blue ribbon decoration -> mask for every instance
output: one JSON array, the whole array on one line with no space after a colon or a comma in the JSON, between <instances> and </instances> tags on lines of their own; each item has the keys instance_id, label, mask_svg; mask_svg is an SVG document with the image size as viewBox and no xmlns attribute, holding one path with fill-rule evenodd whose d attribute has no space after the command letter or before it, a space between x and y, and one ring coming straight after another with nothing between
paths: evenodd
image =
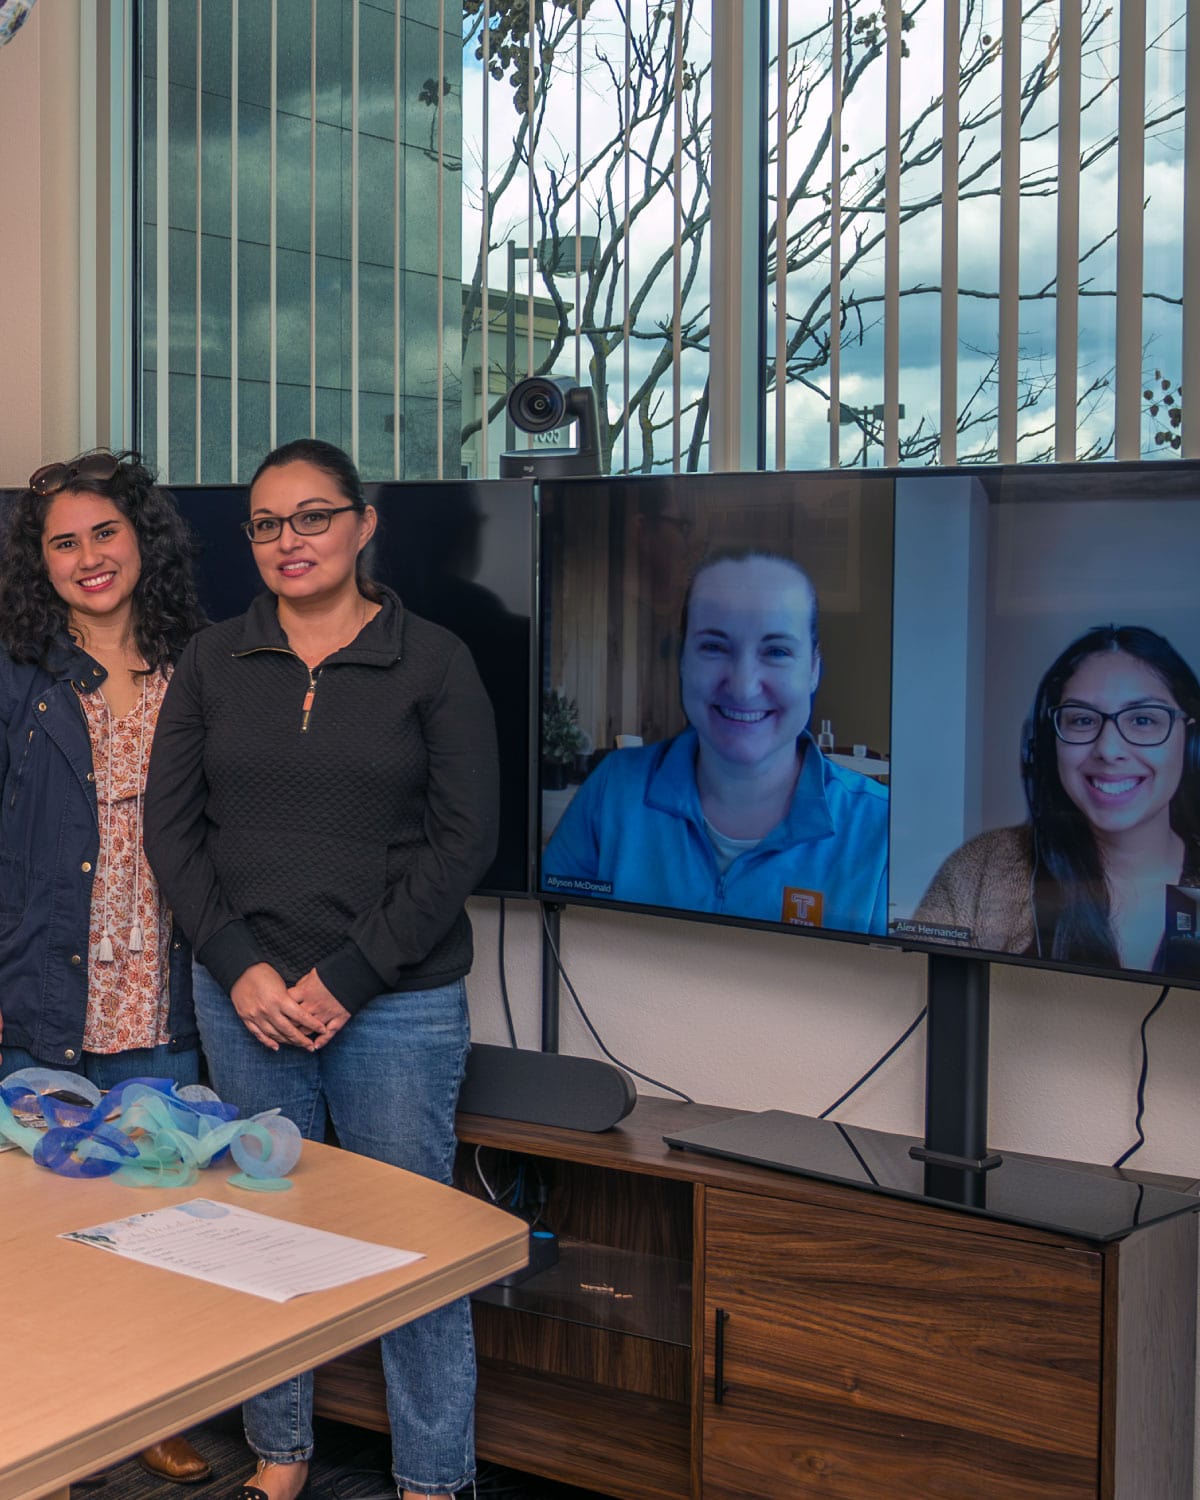
<instances>
[{"instance_id":1,"label":"blue ribbon decoration","mask_svg":"<svg viewBox=\"0 0 1200 1500\"><path fill-rule=\"evenodd\" d=\"M0 1136L26 1151L38 1164L64 1176L84 1178L111 1176L130 1186L185 1186L197 1180L199 1171L230 1154L241 1171L229 1180L241 1186L275 1191L290 1185L285 1178L299 1158L303 1138L295 1124L273 1109L241 1121L237 1109L200 1084L180 1086L167 1079L131 1078L104 1094L82 1076L38 1067L16 1071L0 1084Z\"/></svg>"}]
</instances>

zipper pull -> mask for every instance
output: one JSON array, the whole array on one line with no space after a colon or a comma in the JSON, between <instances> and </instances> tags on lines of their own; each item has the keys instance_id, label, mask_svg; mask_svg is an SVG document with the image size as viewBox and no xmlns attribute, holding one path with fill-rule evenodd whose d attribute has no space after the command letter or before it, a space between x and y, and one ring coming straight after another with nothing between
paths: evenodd
<instances>
[{"instance_id":1,"label":"zipper pull","mask_svg":"<svg viewBox=\"0 0 1200 1500\"><path fill-rule=\"evenodd\" d=\"M315 696L316 684L316 677L309 668L309 685L302 703L302 715L301 732L307 732L310 716Z\"/></svg>"}]
</instances>

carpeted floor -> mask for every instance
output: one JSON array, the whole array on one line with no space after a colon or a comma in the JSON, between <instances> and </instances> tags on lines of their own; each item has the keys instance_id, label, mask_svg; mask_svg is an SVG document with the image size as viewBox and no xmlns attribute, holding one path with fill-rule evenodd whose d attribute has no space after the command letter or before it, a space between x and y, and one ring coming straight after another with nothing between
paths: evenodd
<instances>
[{"instance_id":1,"label":"carpeted floor","mask_svg":"<svg viewBox=\"0 0 1200 1500\"><path fill-rule=\"evenodd\" d=\"M232 1495L252 1471L237 1414L229 1414L199 1427L189 1434L194 1445L213 1464L213 1476L200 1484L184 1486L156 1478L131 1461L107 1472L102 1484L72 1489L79 1500L223 1500ZM317 1455L312 1466L309 1500L395 1500L395 1490L390 1480L388 1447L386 1437L344 1424L318 1420L316 1424ZM480 1462L477 1484L477 1500L606 1500L606 1497Z\"/></svg>"}]
</instances>

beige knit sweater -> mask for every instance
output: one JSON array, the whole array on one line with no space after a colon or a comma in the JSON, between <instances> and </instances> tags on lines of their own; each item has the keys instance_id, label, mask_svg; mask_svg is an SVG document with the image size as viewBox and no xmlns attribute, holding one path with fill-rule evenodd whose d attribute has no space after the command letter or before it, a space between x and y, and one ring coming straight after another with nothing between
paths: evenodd
<instances>
[{"instance_id":1,"label":"beige knit sweater","mask_svg":"<svg viewBox=\"0 0 1200 1500\"><path fill-rule=\"evenodd\" d=\"M1032 843L1028 824L991 830L968 841L945 860L930 884L914 914L913 921L970 928L973 946L997 952L1018 953L1030 950L1034 936L1031 901Z\"/></svg>"}]
</instances>

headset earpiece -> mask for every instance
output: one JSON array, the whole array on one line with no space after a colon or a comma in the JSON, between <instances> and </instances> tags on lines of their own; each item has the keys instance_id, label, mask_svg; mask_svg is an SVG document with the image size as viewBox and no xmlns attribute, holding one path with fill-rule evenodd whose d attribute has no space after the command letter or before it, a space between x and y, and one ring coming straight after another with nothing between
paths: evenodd
<instances>
[{"instance_id":1,"label":"headset earpiece","mask_svg":"<svg viewBox=\"0 0 1200 1500\"><path fill-rule=\"evenodd\" d=\"M1036 727L1037 722L1035 702L1034 709L1026 718L1023 724L1021 734L1020 763L1023 789L1031 817L1034 816L1036 783L1035 768Z\"/></svg>"},{"instance_id":2,"label":"headset earpiece","mask_svg":"<svg viewBox=\"0 0 1200 1500\"><path fill-rule=\"evenodd\" d=\"M1195 776L1200 770L1200 724L1194 721L1185 725L1185 741L1183 765L1184 775L1190 777Z\"/></svg>"}]
</instances>

